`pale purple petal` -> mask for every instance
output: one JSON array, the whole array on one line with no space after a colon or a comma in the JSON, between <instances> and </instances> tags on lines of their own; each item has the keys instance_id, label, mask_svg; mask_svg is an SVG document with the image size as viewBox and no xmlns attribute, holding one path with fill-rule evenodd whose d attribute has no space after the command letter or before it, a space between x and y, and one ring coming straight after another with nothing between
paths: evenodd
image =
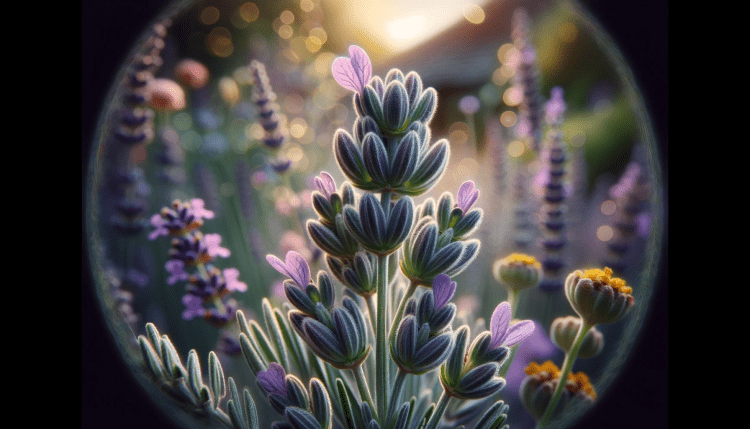
<instances>
[{"instance_id":1,"label":"pale purple petal","mask_svg":"<svg viewBox=\"0 0 750 429\"><path fill-rule=\"evenodd\" d=\"M448 275L444 274L439 274L434 280L432 285L433 289L434 303L435 310L442 308L453 296L455 292L457 284L451 281Z\"/></svg>"},{"instance_id":2,"label":"pale purple petal","mask_svg":"<svg viewBox=\"0 0 750 429\"><path fill-rule=\"evenodd\" d=\"M275 269L280 273L290 278L292 277L287 269L285 263L275 256L269 254L266 258L268 263Z\"/></svg>"},{"instance_id":3,"label":"pale purple petal","mask_svg":"<svg viewBox=\"0 0 750 429\"><path fill-rule=\"evenodd\" d=\"M285 397L287 397L286 383L286 376L284 368L277 363L271 362L266 370L259 371L257 375L257 382L268 395L275 394Z\"/></svg>"},{"instance_id":4,"label":"pale purple petal","mask_svg":"<svg viewBox=\"0 0 750 429\"><path fill-rule=\"evenodd\" d=\"M469 180L463 183L459 189L457 198L458 202L458 207L466 214L471 208L478 198L479 194L479 190L476 189L474 182Z\"/></svg>"},{"instance_id":5,"label":"pale purple petal","mask_svg":"<svg viewBox=\"0 0 750 429\"><path fill-rule=\"evenodd\" d=\"M208 254L212 257L220 256L225 258L230 256L230 251L226 248L221 247L220 245L222 238L219 234L208 234L204 236L204 242L206 243Z\"/></svg>"},{"instance_id":6,"label":"pale purple petal","mask_svg":"<svg viewBox=\"0 0 750 429\"><path fill-rule=\"evenodd\" d=\"M369 82L372 67L369 59L366 53L355 44L349 47L350 58L343 57L339 57L335 59L332 65L332 75L337 82L344 87L355 92L362 92L365 85Z\"/></svg>"},{"instance_id":7,"label":"pale purple petal","mask_svg":"<svg viewBox=\"0 0 750 429\"><path fill-rule=\"evenodd\" d=\"M201 317L205 314L205 310L202 306L202 299L196 296L189 294L183 296L182 301L186 308L182 314L182 318L186 320L192 319L196 317Z\"/></svg>"},{"instance_id":8,"label":"pale purple petal","mask_svg":"<svg viewBox=\"0 0 750 429\"><path fill-rule=\"evenodd\" d=\"M205 218L210 219L214 217L214 212L204 208L204 200L195 198L197 199L191 199L190 204L194 215L199 219Z\"/></svg>"},{"instance_id":9,"label":"pale purple petal","mask_svg":"<svg viewBox=\"0 0 750 429\"><path fill-rule=\"evenodd\" d=\"M330 199L331 195L336 191L336 185L334 179L327 172L323 171L319 176L315 177L315 184L317 188L326 198Z\"/></svg>"},{"instance_id":10,"label":"pale purple petal","mask_svg":"<svg viewBox=\"0 0 750 429\"><path fill-rule=\"evenodd\" d=\"M490 348L492 349L500 346L504 343L511 317L511 310L509 302L501 302L495 309L491 317L490 332L491 330L491 339Z\"/></svg>"},{"instance_id":11,"label":"pale purple petal","mask_svg":"<svg viewBox=\"0 0 750 429\"><path fill-rule=\"evenodd\" d=\"M178 281L186 281L188 278L188 274L184 270L185 265L183 261L179 260L169 260L165 265L165 267L170 274L169 279L168 277L167 282L170 286Z\"/></svg>"},{"instance_id":12,"label":"pale purple petal","mask_svg":"<svg viewBox=\"0 0 750 429\"><path fill-rule=\"evenodd\" d=\"M169 231L163 226L166 222L160 214L154 214L150 219L151 225L157 228L149 234L148 237L149 240L153 240L161 236L165 236L169 235Z\"/></svg>"},{"instance_id":13,"label":"pale purple petal","mask_svg":"<svg viewBox=\"0 0 750 429\"><path fill-rule=\"evenodd\" d=\"M236 268L229 268L222 271L225 279L227 289L233 291L238 291L243 292L247 290L247 284L238 280L239 272Z\"/></svg>"},{"instance_id":14,"label":"pale purple petal","mask_svg":"<svg viewBox=\"0 0 750 429\"><path fill-rule=\"evenodd\" d=\"M535 327L533 321L529 320L525 320L517 323L513 325L508 329L505 340L505 345L510 347L522 341L531 335L534 331Z\"/></svg>"},{"instance_id":15,"label":"pale purple petal","mask_svg":"<svg viewBox=\"0 0 750 429\"><path fill-rule=\"evenodd\" d=\"M306 260L297 251L289 251L286 256L286 267L292 280L294 280L300 288L305 288L310 282L310 274L309 267Z\"/></svg>"}]
</instances>

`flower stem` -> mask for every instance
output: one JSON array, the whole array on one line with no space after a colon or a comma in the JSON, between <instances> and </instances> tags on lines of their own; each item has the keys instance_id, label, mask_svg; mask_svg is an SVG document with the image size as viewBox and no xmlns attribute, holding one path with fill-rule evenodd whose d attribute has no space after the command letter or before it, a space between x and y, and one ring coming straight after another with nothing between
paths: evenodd
<instances>
[{"instance_id":1,"label":"flower stem","mask_svg":"<svg viewBox=\"0 0 750 429\"><path fill-rule=\"evenodd\" d=\"M588 325L583 319L581 325L575 338L572 346L570 350L566 355L563 364L563 366L557 386L541 420L538 425L539 428L543 427L548 422L552 415L553 411L563 392L566 383L567 377L571 370L580 348L587 333L594 325Z\"/></svg>"},{"instance_id":2,"label":"flower stem","mask_svg":"<svg viewBox=\"0 0 750 429\"><path fill-rule=\"evenodd\" d=\"M451 397L444 391L439 399L435 409L426 425L424 429L435 429L438 425L444 414L447 407L449 401Z\"/></svg>"},{"instance_id":3,"label":"flower stem","mask_svg":"<svg viewBox=\"0 0 750 429\"><path fill-rule=\"evenodd\" d=\"M406 305L409 300L415 292L418 286L415 282L411 282L407 290L402 298L400 302L396 313L392 323L389 335L389 341L393 341L397 329L402 317L405 310Z\"/></svg>"},{"instance_id":4,"label":"flower stem","mask_svg":"<svg viewBox=\"0 0 750 429\"><path fill-rule=\"evenodd\" d=\"M362 365L358 365L355 369L352 369L357 384L361 399L367 402L371 409L375 412L375 406L372 398L370 392L366 379Z\"/></svg>"},{"instance_id":5,"label":"flower stem","mask_svg":"<svg viewBox=\"0 0 750 429\"><path fill-rule=\"evenodd\" d=\"M396 409L396 405L403 389L404 380L408 374L400 369L399 369L396 376L393 386L387 412L386 417L384 421L385 427L388 427L391 420Z\"/></svg>"},{"instance_id":6,"label":"flower stem","mask_svg":"<svg viewBox=\"0 0 750 429\"><path fill-rule=\"evenodd\" d=\"M384 416L386 412L388 384L388 351L386 339L386 315L388 276L388 255L378 256L378 282L376 320L376 392L378 411L378 415Z\"/></svg>"}]
</instances>

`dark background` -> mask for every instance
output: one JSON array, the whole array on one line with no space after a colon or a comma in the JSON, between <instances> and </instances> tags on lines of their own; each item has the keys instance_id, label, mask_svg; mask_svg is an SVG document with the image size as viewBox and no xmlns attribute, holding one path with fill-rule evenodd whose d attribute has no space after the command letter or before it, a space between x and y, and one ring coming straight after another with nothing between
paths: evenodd
<instances>
[{"instance_id":1,"label":"dark background","mask_svg":"<svg viewBox=\"0 0 750 429\"><path fill-rule=\"evenodd\" d=\"M168 429L175 427L152 404L124 366L100 318L98 304L94 299L82 226L82 306L81 415L83 428L155 428ZM659 282L644 329L616 384L577 427L582 429L667 428L668 378L667 374L668 326L667 296L668 276L668 237L665 236ZM133 44L148 24L168 3L160 0L82 0L82 163L81 180L85 184L89 149L100 110L114 77ZM668 184L667 76L668 58L668 3L664 1L632 0L626 1L589 0L583 3L613 38L632 68L637 82L646 100L660 147L664 181Z\"/></svg>"}]
</instances>

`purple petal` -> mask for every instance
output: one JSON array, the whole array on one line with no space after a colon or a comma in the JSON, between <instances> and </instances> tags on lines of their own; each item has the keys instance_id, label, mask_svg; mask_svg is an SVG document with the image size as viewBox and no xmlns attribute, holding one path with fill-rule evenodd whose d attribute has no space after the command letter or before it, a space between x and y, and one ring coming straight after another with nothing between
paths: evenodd
<instances>
[{"instance_id":1,"label":"purple petal","mask_svg":"<svg viewBox=\"0 0 750 429\"><path fill-rule=\"evenodd\" d=\"M533 321L529 320L525 320L517 323L513 325L508 329L505 341L506 346L510 347L522 341L528 337L534 332L535 328Z\"/></svg>"},{"instance_id":2,"label":"purple petal","mask_svg":"<svg viewBox=\"0 0 750 429\"><path fill-rule=\"evenodd\" d=\"M204 200L195 198L197 199L191 199L190 204L194 214L198 219L205 218L210 219L214 217L214 212L210 210L204 209Z\"/></svg>"},{"instance_id":3,"label":"purple petal","mask_svg":"<svg viewBox=\"0 0 750 429\"><path fill-rule=\"evenodd\" d=\"M183 261L173 259L166 262L165 267L170 274L169 278L167 280L167 284L171 285L179 281L188 279L188 274L184 270L185 265Z\"/></svg>"},{"instance_id":4,"label":"purple petal","mask_svg":"<svg viewBox=\"0 0 750 429\"><path fill-rule=\"evenodd\" d=\"M465 214L471 208L478 198L479 192L475 187L474 182L470 180L463 183L459 189L457 198L458 202L458 206Z\"/></svg>"},{"instance_id":5,"label":"purple petal","mask_svg":"<svg viewBox=\"0 0 750 429\"><path fill-rule=\"evenodd\" d=\"M229 268L222 271L226 282L226 289L233 291L238 291L243 292L247 290L247 284L238 280L239 275L239 271L235 268Z\"/></svg>"},{"instance_id":6,"label":"purple petal","mask_svg":"<svg viewBox=\"0 0 750 429\"><path fill-rule=\"evenodd\" d=\"M285 374L284 368L280 365L274 362L271 362L266 370L257 372L257 382L267 394L276 394L285 397L287 397Z\"/></svg>"},{"instance_id":7,"label":"purple petal","mask_svg":"<svg viewBox=\"0 0 750 429\"><path fill-rule=\"evenodd\" d=\"M266 258L268 263L275 269L280 273L290 278L292 277L287 269L285 263L275 256L269 254Z\"/></svg>"},{"instance_id":8,"label":"purple petal","mask_svg":"<svg viewBox=\"0 0 750 429\"><path fill-rule=\"evenodd\" d=\"M315 184L317 188L322 194L328 198L336 191L336 185L334 179L327 172L323 171L318 177L315 177Z\"/></svg>"},{"instance_id":9,"label":"purple petal","mask_svg":"<svg viewBox=\"0 0 750 429\"><path fill-rule=\"evenodd\" d=\"M454 296L456 288L456 282L451 281L448 275L444 274L439 274L434 280L432 285L433 289L435 311L441 308Z\"/></svg>"},{"instance_id":10,"label":"purple petal","mask_svg":"<svg viewBox=\"0 0 750 429\"><path fill-rule=\"evenodd\" d=\"M496 348L503 344L511 318L511 313L510 304L507 302L501 302L495 309L492 314L490 327L491 333L491 339L490 348Z\"/></svg>"},{"instance_id":11,"label":"purple petal","mask_svg":"<svg viewBox=\"0 0 750 429\"><path fill-rule=\"evenodd\" d=\"M309 267L305 259L297 251L289 251L286 256L286 267L289 272L290 278L296 282L301 288L305 288L310 282L310 274Z\"/></svg>"},{"instance_id":12,"label":"purple petal","mask_svg":"<svg viewBox=\"0 0 750 429\"><path fill-rule=\"evenodd\" d=\"M208 253L212 257L217 257L215 256L225 257L225 258L230 256L230 251L226 248L221 247L220 245L222 238L220 234L204 234L204 240L206 244Z\"/></svg>"},{"instance_id":13,"label":"purple petal","mask_svg":"<svg viewBox=\"0 0 750 429\"><path fill-rule=\"evenodd\" d=\"M367 55L362 49L355 45L349 47L350 58L342 57L336 58L332 65L332 74L334 78L339 84L348 89L357 92L362 92L364 87L369 81L371 74L371 64Z\"/></svg>"}]
</instances>

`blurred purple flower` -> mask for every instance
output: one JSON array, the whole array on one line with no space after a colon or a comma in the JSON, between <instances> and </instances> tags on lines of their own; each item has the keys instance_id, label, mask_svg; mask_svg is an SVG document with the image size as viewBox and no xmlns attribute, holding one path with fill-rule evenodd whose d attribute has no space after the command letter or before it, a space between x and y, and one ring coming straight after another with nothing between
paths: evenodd
<instances>
[{"instance_id":1,"label":"blurred purple flower","mask_svg":"<svg viewBox=\"0 0 750 429\"><path fill-rule=\"evenodd\" d=\"M343 57L339 57L335 59L332 65L332 75L339 84L352 91L361 93L369 81L372 73L372 67L368 56L363 49L355 45L350 45L349 50L350 58Z\"/></svg>"},{"instance_id":2,"label":"blurred purple flower","mask_svg":"<svg viewBox=\"0 0 750 429\"><path fill-rule=\"evenodd\" d=\"M551 90L551 99L546 103L545 107L546 119L548 123L556 123L562 120L562 116L566 110L566 104L563 97L563 89L558 86Z\"/></svg>"},{"instance_id":3,"label":"blurred purple flower","mask_svg":"<svg viewBox=\"0 0 750 429\"><path fill-rule=\"evenodd\" d=\"M286 253L285 263L275 256L273 255L267 255L267 260L272 267L281 273L292 279L299 287L304 289L310 282L310 274L309 267L305 259L298 253L294 251L290 251Z\"/></svg>"},{"instance_id":4,"label":"blurred purple flower","mask_svg":"<svg viewBox=\"0 0 750 429\"><path fill-rule=\"evenodd\" d=\"M491 335L490 350L504 345L510 347L522 341L531 335L535 329L534 323L530 320L519 321L510 327L511 316L511 308L509 302L501 302L495 309L492 314L490 327Z\"/></svg>"},{"instance_id":5,"label":"blurred purple flower","mask_svg":"<svg viewBox=\"0 0 750 429\"><path fill-rule=\"evenodd\" d=\"M442 308L453 296L455 292L457 284L451 281L449 276L443 273L435 277L432 285L434 300L434 306L435 310Z\"/></svg>"},{"instance_id":6,"label":"blurred purple flower","mask_svg":"<svg viewBox=\"0 0 750 429\"><path fill-rule=\"evenodd\" d=\"M196 317L203 317L206 312L202 305L202 300L201 298L191 294L187 294L183 296L182 301L186 308L182 314L182 318L186 320L192 319Z\"/></svg>"},{"instance_id":7,"label":"blurred purple flower","mask_svg":"<svg viewBox=\"0 0 750 429\"><path fill-rule=\"evenodd\" d=\"M214 257L218 256L226 258L230 256L230 251L227 249L220 246L222 238L219 234L206 234L203 238L207 248L207 252L209 256Z\"/></svg>"},{"instance_id":8,"label":"blurred purple flower","mask_svg":"<svg viewBox=\"0 0 750 429\"><path fill-rule=\"evenodd\" d=\"M188 280L188 273L184 270L185 266L184 261L175 259L172 259L166 262L165 267L169 274L167 282L170 286L179 281L184 281Z\"/></svg>"},{"instance_id":9,"label":"blurred purple flower","mask_svg":"<svg viewBox=\"0 0 750 429\"><path fill-rule=\"evenodd\" d=\"M239 271L235 268L228 268L222 271L223 275L226 282L226 288L231 291L238 291L243 292L247 290L247 284L238 280L239 275Z\"/></svg>"},{"instance_id":10,"label":"blurred purple flower","mask_svg":"<svg viewBox=\"0 0 750 429\"><path fill-rule=\"evenodd\" d=\"M315 184L318 190L329 200L331 196L336 190L336 185L334 180L328 172L323 171L320 175L314 178Z\"/></svg>"},{"instance_id":11,"label":"blurred purple flower","mask_svg":"<svg viewBox=\"0 0 750 429\"><path fill-rule=\"evenodd\" d=\"M457 199L458 200L457 205L461 209L463 213L467 213L474 204L478 198L479 194L479 190L476 189L473 181L470 180L463 183L460 188L458 192Z\"/></svg>"},{"instance_id":12,"label":"blurred purple flower","mask_svg":"<svg viewBox=\"0 0 750 429\"><path fill-rule=\"evenodd\" d=\"M478 112L480 105L480 100L476 96L468 95L461 98L459 102L459 110L466 115L472 115Z\"/></svg>"},{"instance_id":13,"label":"blurred purple flower","mask_svg":"<svg viewBox=\"0 0 750 429\"><path fill-rule=\"evenodd\" d=\"M268 395L273 394L279 395L285 398L287 397L286 380L285 381L286 376L284 368L277 363L271 362L266 370L259 371L257 375L257 381L260 386Z\"/></svg>"}]
</instances>

